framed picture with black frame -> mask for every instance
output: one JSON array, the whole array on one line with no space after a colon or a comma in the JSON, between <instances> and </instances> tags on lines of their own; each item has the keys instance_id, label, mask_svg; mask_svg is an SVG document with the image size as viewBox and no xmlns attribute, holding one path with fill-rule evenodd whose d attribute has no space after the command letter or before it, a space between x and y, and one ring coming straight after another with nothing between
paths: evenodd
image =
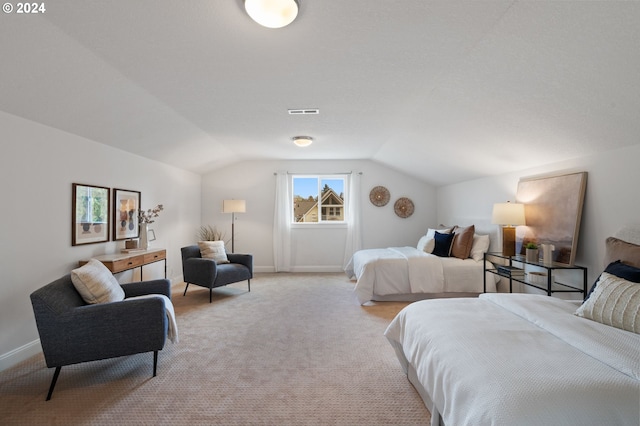
<instances>
[{"instance_id":1,"label":"framed picture with black frame","mask_svg":"<svg viewBox=\"0 0 640 426\"><path fill-rule=\"evenodd\" d=\"M110 188L92 185L72 183L72 246L105 242L109 241L109 232L110 226L109 217L110 205Z\"/></svg>"},{"instance_id":2,"label":"framed picture with black frame","mask_svg":"<svg viewBox=\"0 0 640 426\"><path fill-rule=\"evenodd\" d=\"M114 188L113 191L113 240L116 241L139 237L139 223L138 214L141 204L141 192L132 190Z\"/></svg>"}]
</instances>

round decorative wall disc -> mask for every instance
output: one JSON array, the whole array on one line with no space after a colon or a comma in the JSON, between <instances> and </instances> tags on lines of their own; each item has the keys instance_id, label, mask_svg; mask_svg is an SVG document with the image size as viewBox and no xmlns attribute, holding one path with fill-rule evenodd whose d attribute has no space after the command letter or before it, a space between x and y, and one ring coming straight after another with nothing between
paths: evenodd
<instances>
[{"instance_id":1,"label":"round decorative wall disc","mask_svg":"<svg viewBox=\"0 0 640 426\"><path fill-rule=\"evenodd\" d=\"M394 210L397 216L402 218L406 218L412 215L414 211L414 205L411 199L405 197L401 197L395 202L394 206Z\"/></svg>"},{"instance_id":2,"label":"round decorative wall disc","mask_svg":"<svg viewBox=\"0 0 640 426\"><path fill-rule=\"evenodd\" d=\"M375 186L370 192L370 196L369 196L371 203L378 207L386 205L390 199L390 194L387 188L383 186Z\"/></svg>"}]
</instances>

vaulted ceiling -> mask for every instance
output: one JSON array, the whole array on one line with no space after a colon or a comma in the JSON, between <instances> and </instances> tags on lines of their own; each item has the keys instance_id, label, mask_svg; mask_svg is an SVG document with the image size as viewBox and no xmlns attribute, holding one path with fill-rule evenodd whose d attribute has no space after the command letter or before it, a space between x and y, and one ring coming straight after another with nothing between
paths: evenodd
<instances>
[{"instance_id":1,"label":"vaulted ceiling","mask_svg":"<svg viewBox=\"0 0 640 426\"><path fill-rule=\"evenodd\" d=\"M80 136L199 173L205 173L239 161L266 159L369 159L406 172L437 186L536 166L640 143L640 1L558 1L302 0L298 18L285 29L269 29L259 26L245 14L242 0L57 0L45 3L46 12L38 14L3 13L0 17L0 110ZM296 148L290 140L295 135L311 135L316 141L307 148ZM289 115L287 110L319 108L319 115Z\"/></svg>"}]
</instances>

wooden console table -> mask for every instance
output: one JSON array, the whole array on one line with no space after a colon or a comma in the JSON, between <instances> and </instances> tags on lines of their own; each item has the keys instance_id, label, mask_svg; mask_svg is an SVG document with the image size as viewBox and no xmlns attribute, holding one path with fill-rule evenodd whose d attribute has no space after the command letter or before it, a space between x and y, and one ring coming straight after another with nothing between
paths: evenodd
<instances>
[{"instance_id":1,"label":"wooden console table","mask_svg":"<svg viewBox=\"0 0 640 426\"><path fill-rule=\"evenodd\" d=\"M101 261L113 274L133 269L140 267L141 276L142 278L142 267L149 264L164 260L164 277L167 278L166 249L150 249L148 250L140 250L127 253L109 254L92 257L95 259ZM86 264L89 260L79 260L79 266Z\"/></svg>"}]
</instances>

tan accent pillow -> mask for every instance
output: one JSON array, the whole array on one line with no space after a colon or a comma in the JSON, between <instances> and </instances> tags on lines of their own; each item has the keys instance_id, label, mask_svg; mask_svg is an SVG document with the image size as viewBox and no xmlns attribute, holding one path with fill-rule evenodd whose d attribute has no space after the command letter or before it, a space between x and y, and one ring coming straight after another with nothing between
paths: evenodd
<instances>
[{"instance_id":1,"label":"tan accent pillow","mask_svg":"<svg viewBox=\"0 0 640 426\"><path fill-rule=\"evenodd\" d=\"M467 259L469 256L473 242L473 239L475 231L475 225L470 225L470 226L456 229L451 249L451 256L462 259Z\"/></svg>"},{"instance_id":2,"label":"tan accent pillow","mask_svg":"<svg viewBox=\"0 0 640 426\"><path fill-rule=\"evenodd\" d=\"M215 260L216 264L230 263L227 257L224 242L222 241L199 241L198 244L201 253L201 257Z\"/></svg>"},{"instance_id":3,"label":"tan accent pillow","mask_svg":"<svg viewBox=\"0 0 640 426\"><path fill-rule=\"evenodd\" d=\"M630 243L624 241L614 237L610 237L606 239L605 263L603 264L607 265L620 259L625 264L640 268L640 246Z\"/></svg>"},{"instance_id":4,"label":"tan accent pillow","mask_svg":"<svg viewBox=\"0 0 640 426\"><path fill-rule=\"evenodd\" d=\"M110 270L101 262L95 259L90 259L88 263L71 271L71 279L74 286L81 296L84 301L89 304L105 303L125 300L125 295L124 291Z\"/></svg>"},{"instance_id":5,"label":"tan accent pillow","mask_svg":"<svg viewBox=\"0 0 640 426\"><path fill-rule=\"evenodd\" d=\"M575 315L618 328L640 334L640 284L631 282L615 276L603 271L591 296L576 310Z\"/></svg>"},{"instance_id":6,"label":"tan accent pillow","mask_svg":"<svg viewBox=\"0 0 640 426\"><path fill-rule=\"evenodd\" d=\"M472 245L469 257L476 261L481 261L484 257L484 253L488 251L490 244L490 235L481 235L475 234L474 236Z\"/></svg>"}]
</instances>

